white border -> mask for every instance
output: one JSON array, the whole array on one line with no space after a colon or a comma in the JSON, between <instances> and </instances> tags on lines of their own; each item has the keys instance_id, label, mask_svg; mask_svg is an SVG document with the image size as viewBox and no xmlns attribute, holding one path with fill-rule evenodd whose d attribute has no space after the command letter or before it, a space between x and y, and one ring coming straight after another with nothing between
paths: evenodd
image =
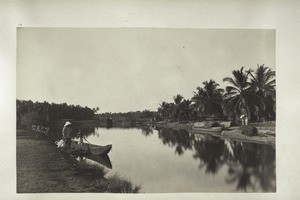
<instances>
[{"instance_id":1,"label":"white border","mask_svg":"<svg viewBox=\"0 0 300 200\"><path fill-rule=\"evenodd\" d=\"M0 41L0 67L1 73L0 84L2 97L0 101L1 109L1 149L0 154L2 161L0 165L1 175L1 198L6 199L65 199L69 198L76 199L86 198L93 199L97 198L114 199L164 199L168 198L185 199L198 199L202 197L209 199L296 199L300 198L299 181L299 139L297 126L300 95L298 89L300 85L299 72L300 22L299 1L236 1L232 0L220 1L190 0L186 1L174 0L121 0L111 1L107 0L101 1L77 1L73 0L63 1L54 0L36 1L31 0L17 1L7 1L0 1ZM16 137L15 133L16 67L16 26L29 27L140 27L185 28L209 28L276 29L277 114L277 148L277 192L269 194L246 194L240 193L234 194L226 193L150 194L127 195L105 194L16 194Z\"/></svg>"}]
</instances>

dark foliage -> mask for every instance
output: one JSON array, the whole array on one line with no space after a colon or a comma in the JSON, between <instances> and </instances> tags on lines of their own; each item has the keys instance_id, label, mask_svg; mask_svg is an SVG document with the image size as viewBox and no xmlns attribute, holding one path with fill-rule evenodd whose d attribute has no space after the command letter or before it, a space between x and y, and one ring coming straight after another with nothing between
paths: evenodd
<instances>
[{"instance_id":1,"label":"dark foliage","mask_svg":"<svg viewBox=\"0 0 300 200\"><path fill-rule=\"evenodd\" d=\"M241 127L242 133L244 135L250 136L254 136L258 135L258 131L257 128L252 125L245 125Z\"/></svg>"},{"instance_id":2,"label":"dark foliage","mask_svg":"<svg viewBox=\"0 0 300 200\"><path fill-rule=\"evenodd\" d=\"M79 105L69 105L65 103L59 104L52 103L52 104L49 103L45 101L43 102L35 102L23 100L18 100L16 101L17 113L17 121L19 122L21 121L23 116L28 113L37 113L38 117L47 121L52 121L62 119L86 120L89 120L94 119L95 115L95 110L98 110L96 109L92 109L87 107L83 107Z\"/></svg>"}]
</instances>

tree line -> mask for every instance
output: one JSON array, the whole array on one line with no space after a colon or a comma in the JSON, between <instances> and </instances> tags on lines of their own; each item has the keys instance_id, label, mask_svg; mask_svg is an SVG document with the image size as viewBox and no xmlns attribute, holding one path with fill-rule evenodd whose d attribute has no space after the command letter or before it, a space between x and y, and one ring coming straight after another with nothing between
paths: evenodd
<instances>
[{"instance_id":1,"label":"tree line","mask_svg":"<svg viewBox=\"0 0 300 200\"><path fill-rule=\"evenodd\" d=\"M134 111L122 113L121 112L117 113L113 113L109 112L97 114L97 118L100 120L104 120L108 118L112 118L114 121L115 122L120 121L118 122L127 121L135 122L142 119L149 120L149 119L153 119L157 116L157 112L156 111L152 111L145 109L147 110L139 111Z\"/></svg>"},{"instance_id":2,"label":"tree line","mask_svg":"<svg viewBox=\"0 0 300 200\"><path fill-rule=\"evenodd\" d=\"M231 76L223 78L223 82L229 83L228 84L225 89L220 88L218 83L211 79L202 83L202 87L197 87L192 98L190 99L185 99L182 95L178 94L173 97L174 102L162 102L158 110L158 116L160 120L173 121L181 121L197 119L230 119L235 121L242 115L246 115L252 121L258 122L266 120L275 120L276 113L275 98L276 94L275 83L275 71L272 70L264 65L258 65L256 70L244 70L244 66L237 70L233 70Z\"/></svg>"},{"instance_id":3,"label":"tree line","mask_svg":"<svg viewBox=\"0 0 300 200\"><path fill-rule=\"evenodd\" d=\"M51 103L51 104L45 101L43 102L34 102L30 100L18 100L17 98L16 102L17 114L17 122L21 122L26 114L31 113L36 113L39 119L40 120L49 121L47 122L62 119L86 120L88 120L94 119L96 113L99 109L98 107L96 108L83 107L79 105L69 105L66 103L57 104L55 103Z\"/></svg>"},{"instance_id":4,"label":"tree line","mask_svg":"<svg viewBox=\"0 0 300 200\"><path fill-rule=\"evenodd\" d=\"M27 113L34 112L38 114L39 118L51 121L62 119L87 120L109 118L109 117L134 121L138 119L150 119L170 121L186 121L204 119L229 119L235 121L241 115L247 115L251 121L275 120L276 113L275 98L276 94L275 83L275 72L263 65L258 65L255 71L251 69L247 70L243 67L238 70L233 70L231 77L226 77L222 80L228 84L225 89L220 88L218 83L211 79L202 83L202 86L197 87L192 99L185 99L182 95L178 94L173 97L174 102L162 102L156 112L148 110L123 113L107 113L97 114L99 107L95 108L83 107L79 105L69 105L65 103L60 104L44 102L35 102L17 99L17 122L22 121L23 116Z\"/></svg>"}]
</instances>

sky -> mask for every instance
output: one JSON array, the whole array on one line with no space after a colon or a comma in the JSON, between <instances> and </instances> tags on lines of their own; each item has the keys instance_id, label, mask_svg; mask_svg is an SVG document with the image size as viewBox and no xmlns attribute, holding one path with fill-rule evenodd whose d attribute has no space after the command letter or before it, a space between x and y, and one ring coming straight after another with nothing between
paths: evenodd
<instances>
[{"instance_id":1,"label":"sky","mask_svg":"<svg viewBox=\"0 0 300 200\"><path fill-rule=\"evenodd\" d=\"M178 29L156 28L17 28L17 100L47 101L51 103L64 103L85 106L92 108L99 107L100 113L107 112L124 112L142 110L156 110L162 101L171 102L176 94L180 94L189 100L198 86L202 86L202 82L212 79L219 83L221 88L225 88L227 84L222 81L224 77L230 77L233 70L239 69L243 66L247 69L256 69L257 64L264 64L275 71L275 30L235 29Z\"/></svg>"}]
</instances>

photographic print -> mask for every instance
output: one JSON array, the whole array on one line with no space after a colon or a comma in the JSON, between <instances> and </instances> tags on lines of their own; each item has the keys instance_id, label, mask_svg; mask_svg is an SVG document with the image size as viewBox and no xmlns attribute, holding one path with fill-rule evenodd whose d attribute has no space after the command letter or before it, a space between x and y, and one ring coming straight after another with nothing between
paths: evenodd
<instances>
[{"instance_id":1,"label":"photographic print","mask_svg":"<svg viewBox=\"0 0 300 200\"><path fill-rule=\"evenodd\" d=\"M197 193L212 192L235 193L276 192L276 94L275 29L201 29L179 28L41 28L19 27L17 31L16 104L16 149L17 193Z\"/></svg>"}]
</instances>

